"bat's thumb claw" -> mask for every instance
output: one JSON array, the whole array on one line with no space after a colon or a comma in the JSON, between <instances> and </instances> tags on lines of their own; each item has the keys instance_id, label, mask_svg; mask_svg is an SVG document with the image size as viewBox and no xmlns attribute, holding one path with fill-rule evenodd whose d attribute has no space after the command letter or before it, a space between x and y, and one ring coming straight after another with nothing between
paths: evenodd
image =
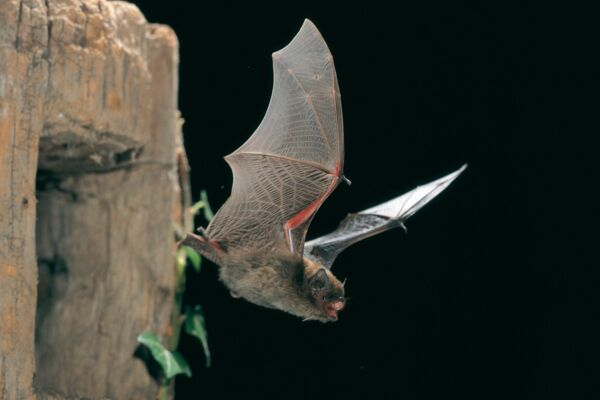
<instances>
[{"instance_id":1,"label":"bat's thumb claw","mask_svg":"<svg viewBox=\"0 0 600 400\"><path fill-rule=\"evenodd\" d=\"M352 183L346 176L342 175L341 174L341 178L349 187Z\"/></svg>"},{"instance_id":2,"label":"bat's thumb claw","mask_svg":"<svg viewBox=\"0 0 600 400\"><path fill-rule=\"evenodd\" d=\"M400 227L405 231L403 232L407 233L407 228L403 222L400 222Z\"/></svg>"}]
</instances>

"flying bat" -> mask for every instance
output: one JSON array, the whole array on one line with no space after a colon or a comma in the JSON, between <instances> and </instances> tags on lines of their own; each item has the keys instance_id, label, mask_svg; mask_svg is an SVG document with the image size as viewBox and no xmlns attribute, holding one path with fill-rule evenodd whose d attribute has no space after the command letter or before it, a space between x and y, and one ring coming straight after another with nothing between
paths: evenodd
<instances>
[{"instance_id":1,"label":"flying bat","mask_svg":"<svg viewBox=\"0 0 600 400\"><path fill-rule=\"evenodd\" d=\"M466 167L374 207L347 216L334 232L304 243L308 227L318 209L340 182L347 181L343 174L344 158L343 125L340 92L332 56L322 36L311 21L305 20L299 32L287 46L272 54L274 77L273 88L268 109L258 128L243 145L225 158L233 173L233 184L230 196L211 221L206 230L200 229L200 235L188 234L182 243L193 248L219 266L220 279L235 297L241 297L260 306L281 310L308 320L335 321L345 305L344 284L332 274L331 267L337 255L353 243L396 227L403 227L406 220L446 188Z\"/></svg>"}]
</instances>

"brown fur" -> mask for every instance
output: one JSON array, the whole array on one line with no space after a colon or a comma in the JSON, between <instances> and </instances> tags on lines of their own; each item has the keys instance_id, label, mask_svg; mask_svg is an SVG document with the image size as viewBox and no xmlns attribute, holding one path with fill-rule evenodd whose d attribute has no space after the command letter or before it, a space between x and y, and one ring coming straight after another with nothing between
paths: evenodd
<instances>
[{"instance_id":1,"label":"brown fur","mask_svg":"<svg viewBox=\"0 0 600 400\"><path fill-rule=\"evenodd\" d=\"M324 312L324 306L323 299L329 296L343 297L344 293L343 285L328 269L309 259L301 259L287 255L279 254L238 254L218 251L203 238L197 235L189 234L182 243L195 249L203 255L220 266L220 279L231 292L234 297L242 297L253 303L264 307L281 310L300 317L306 320L318 320L324 322L335 320ZM316 293L309 285L311 279L320 269L324 269L330 284L327 289Z\"/></svg>"},{"instance_id":2,"label":"brown fur","mask_svg":"<svg viewBox=\"0 0 600 400\"><path fill-rule=\"evenodd\" d=\"M281 310L308 320L319 320L323 322L331 320L323 311L321 305L313 298L312 293L308 285L308 279L323 267L307 259L301 260L288 256L274 256L253 256L240 258L232 257L222 264L220 270L220 279L233 293L255 304L265 307ZM330 271L326 270L328 279L343 297L343 286L333 275Z\"/></svg>"}]
</instances>

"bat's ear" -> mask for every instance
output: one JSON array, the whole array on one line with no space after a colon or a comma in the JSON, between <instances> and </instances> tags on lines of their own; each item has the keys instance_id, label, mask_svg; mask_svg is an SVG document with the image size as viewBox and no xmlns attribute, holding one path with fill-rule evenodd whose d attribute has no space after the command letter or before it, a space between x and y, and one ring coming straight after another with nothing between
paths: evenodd
<instances>
[{"instance_id":1,"label":"bat's ear","mask_svg":"<svg viewBox=\"0 0 600 400\"><path fill-rule=\"evenodd\" d=\"M318 291L329 289L332 285L326 272L325 268L321 268L311 277L310 277L308 282L311 289Z\"/></svg>"}]
</instances>

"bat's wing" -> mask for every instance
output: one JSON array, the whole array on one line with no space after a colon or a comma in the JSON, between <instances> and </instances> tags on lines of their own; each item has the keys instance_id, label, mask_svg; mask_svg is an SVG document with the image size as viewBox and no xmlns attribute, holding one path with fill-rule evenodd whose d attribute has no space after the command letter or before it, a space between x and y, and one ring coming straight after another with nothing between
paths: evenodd
<instances>
[{"instance_id":1,"label":"bat's wing","mask_svg":"<svg viewBox=\"0 0 600 400\"><path fill-rule=\"evenodd\" d=\"M467 165L463 165L460 169L448 175L427 184L417 187L411 191L384 203L357 213L348 215L336 230L329 234L307 242L304 249L304 256L318 261L325 266L330 268L338 254L350 245L366 238L396 227L403 226L403 222L411 216L445 189L455 179L464 171Z\"/></svg>"},{"instance_id":2,"label":"bat's wing","mask_svg":"<svg viewBox=\"0 0 600 400\"><path fill-rule=\"evenodd\" d=\"M233 185L230 197L218 212L207 229L207 236L221 245L225 250L238 249L253 251L268 251L283 250L301 256L307 228L314 214L340 181L343 167L343 132L340 94L331 53L316 27L306 19L299 32L285 48L273 54L274 83L270 102L263 120L252 136L237 150L225 158L233 172Z\"/></svg>"}]
</instances>

